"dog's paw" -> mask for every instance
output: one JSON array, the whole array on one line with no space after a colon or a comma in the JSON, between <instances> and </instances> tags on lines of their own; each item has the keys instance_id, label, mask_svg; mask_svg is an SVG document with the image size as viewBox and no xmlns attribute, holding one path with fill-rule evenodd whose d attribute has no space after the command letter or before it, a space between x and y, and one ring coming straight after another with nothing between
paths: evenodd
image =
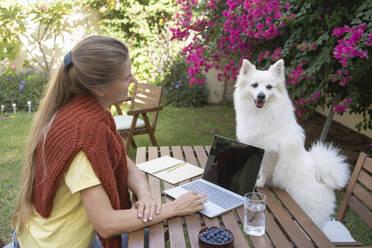
<instances>
[{"instance_id":1,"label":"dog's paw","mask_svg":"<svg viewBox=\"0 0 372 248\"><path fill-rule=\"evenodd\" d=\"M266 183L265 180L264 180L261 178L259 178L256 183L256 187L264 187L265 183Z\"/></svg>"}]
</instances>

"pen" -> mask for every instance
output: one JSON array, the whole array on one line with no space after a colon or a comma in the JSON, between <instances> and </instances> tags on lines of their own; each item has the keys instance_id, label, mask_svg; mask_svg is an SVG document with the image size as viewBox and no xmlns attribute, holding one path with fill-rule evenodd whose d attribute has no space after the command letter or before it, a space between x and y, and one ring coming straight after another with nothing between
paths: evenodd
<instances>
[{"instance_id":1,"label":"pen","mask_svg":"<svg viewBox=\"0 0 372 248\"><path fill-rule=\"evenodd\" d=\"M168 173L186 164L186 162L182 163L166 171Z\"/></svg>"}]
</instances>

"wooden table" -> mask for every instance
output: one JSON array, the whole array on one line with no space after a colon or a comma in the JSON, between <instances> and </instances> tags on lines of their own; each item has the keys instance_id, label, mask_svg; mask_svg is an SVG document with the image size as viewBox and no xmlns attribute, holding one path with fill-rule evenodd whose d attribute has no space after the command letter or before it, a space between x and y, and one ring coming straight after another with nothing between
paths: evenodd
<instances>
[{"instance_id":1,"label":"wooden table","mask_svg":"<svg viewBox=\"0 0 372 248\"><path fill-rule=\"evenodd\" d=\"M169 247L175 247L179 248L188 247L199 247L197 234L203 226L224 226L233 232L235 236L235 240L234 244L235 248L258 247L262 248L271 247L285 248L288 247L322 247L326 248L333 247L361 247L361 245L352 245L349 243L332 243L285 191L279 189L259 188L258 191L267 195L266 220L266 234L260 237L249 236L244 233L242 228L243 218L243 206L237 209L226 213L216 218L211 219L198 213L189 216L181 217L175 217L149 227L149 239L150 247L156 248ZM208 154L210 147L198 146L193 147L189 146L173 146L171 147L139 147L137 150L136 163L144 162L165 155L173 156L178 159L185 160L192 164L204 167L206 163ZM166 189L176 186L162 181L155 177L149 175L149 182L153 197L162 200L162 202L171 201L160 193ZM144 247L144 230L140 230L130 233L129 238L129 247Z\"/></svg>"}]
</instances>

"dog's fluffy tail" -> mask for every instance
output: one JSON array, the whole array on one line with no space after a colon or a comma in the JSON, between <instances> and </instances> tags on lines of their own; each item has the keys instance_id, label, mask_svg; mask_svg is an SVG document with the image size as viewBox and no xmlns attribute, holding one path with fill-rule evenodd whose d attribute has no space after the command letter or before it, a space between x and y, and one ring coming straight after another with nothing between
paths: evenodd
<instances>
[{"instance_id":1,"label":"dog's fluffy tail","mask_svg":"<svg viewBox=\"0 0 372 248\"><path fill-rule=\"evenodd\" d=\"M350 173L349 164L346 162L346 158L342 155L340 153L339 149L332 147L332 145L327 145L321 142L316 142L311 148L309 152L316 166L316 174L317 180L322 182L334 189L340 189L346 186L349 178Z\"/></svg>"}]
</instances>

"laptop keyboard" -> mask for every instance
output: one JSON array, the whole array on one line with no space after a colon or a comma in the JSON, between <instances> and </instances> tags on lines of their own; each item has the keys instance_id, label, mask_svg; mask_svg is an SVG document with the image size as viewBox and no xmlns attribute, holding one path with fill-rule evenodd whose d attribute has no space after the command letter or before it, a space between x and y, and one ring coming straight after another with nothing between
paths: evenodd
<instances>
[{"instance_id":1,"label":"laptop keyboard","mask_svg":"<svg viewBox=\"0 0 372 248\"><path fill-rule=\"evenodd\" d=\"M217 205L225 209L228 209L242 203L242 200L219 189L203 182L204 181L193 181L195 182L189 184L183 185L181 185L182 188L199 193L200 194L206 194L207 198L207 200L212 202Z\"/></svg>"}]
</instances>

